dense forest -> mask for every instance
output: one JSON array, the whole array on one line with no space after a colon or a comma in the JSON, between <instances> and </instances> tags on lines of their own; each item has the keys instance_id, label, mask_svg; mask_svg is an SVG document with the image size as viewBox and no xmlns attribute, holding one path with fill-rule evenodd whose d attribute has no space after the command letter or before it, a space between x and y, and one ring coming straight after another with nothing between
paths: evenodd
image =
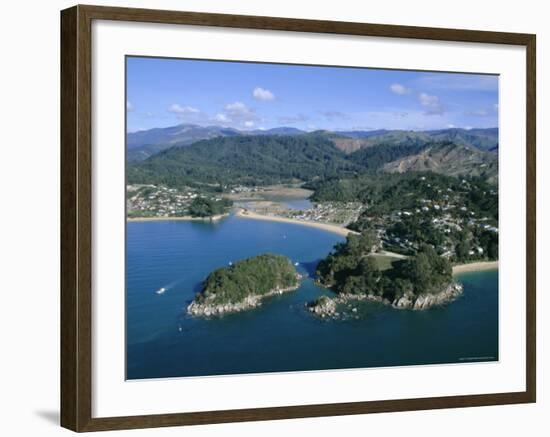
<instances>
[{"instance_id":1,"label":"dense forest","mask_svg":"<svg viewBox=\"0 0 550 437\"><path fill-rule=\"evenodd\" d=\"M382 271L371 254L376 244L376 239L373 233L366 233L362 235L349 235L346 242L336 246L333 252L325 259L320 262L317 268L317 277L320 284L329 287L339 294L369 294L382 297L392 302L409 292L417 295L438 293L445 287L452 282L452 268L449 260L439 256L431 246L423 245L414 256L394 262L391 268Z\"/></svg>"},{"instance_id":2,"label":"dense forest","mask_svg":"<svg viewBox=\"0 0 550 437\"><path fill-rule=\"evenodd\" d=\"M350 160L328 140L317 136L301 135L303 136L258 136L224 137L201 141L185 147L173 147L139 163L128 164L127 177L128 183L148 183L178 186L199 182L209 184L228 185L268 185L288 181L305 181L351 175L363 169Z\"/></svg>"},{"instance_id":3,"label":"dense forest","mask_svg":"<svg viewBox=\"0 0 550 437\"><path fill-rule=\"evenodd\" d=\"M264 254L239 261L228 267L221 268L214 271L208 276L204 282L202 291L196 295L195 301L199 304L207 303L213 305L235 304L243 301L250 296L261 296L271 292L297 286L299 281L296 271L290 260L284 256L272 254Z\"/></svg>"},{"instance_id":4,"label":"dense forest","mask_svg":"<svg viewBox=\"0 0 550 437\"><path fill-rule=\"evenodd\" d=\"M244 135L220 137L198 141L190 145L177 144L140 162L128 162L127 181L131 184L161 184L175 187L202 184L212 186L243 185L266 185L289 182L311 182L348 178L368 172L381 171L384 166L405 157L412 156L429 148L436 150L452 148L454 144L447 142L422 141L414 135L410 141L389 142L361 148L351 153L346 153L335 145L334 135L323 132L314 132L309 134L291 135ZM471 156L481 161L488 160L488 176L493 176L496 170L494 153L463 150L464 156L451 162L433 163L436 172L439 165L445 171L452 171L455 175L459 173L463 162L465 175L479 170L479 165L472 166ZM436 158L445 160L447 155L443 154Z\"/></svg>"}]
</instances>

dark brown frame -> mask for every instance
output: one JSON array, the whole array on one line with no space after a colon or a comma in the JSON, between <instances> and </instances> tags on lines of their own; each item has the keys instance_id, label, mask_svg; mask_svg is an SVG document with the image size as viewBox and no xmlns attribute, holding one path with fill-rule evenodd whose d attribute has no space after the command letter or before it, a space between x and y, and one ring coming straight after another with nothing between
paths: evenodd
<instances>
[{"instance_id":1,"label":"dark brown frame","mask_svg":"<svg viewBox=\"0 0 550 437\"><path fill-rule=\"evenodd\" d=\"M536 172L536 36L531 34L510 33L326 21L155 10L86 6L80 5L61 11L61 425L77 432L168 426L358 414L536 402ZM108 20L307 32L514 45L526 47L527 99L527 190L526 215L527 219L526 344L526 390L522 392L326 404L152 415L92 418L92 319L91 264L92 260L91 211L91 136L91 20Z\"/></svg>"}]
</instances>

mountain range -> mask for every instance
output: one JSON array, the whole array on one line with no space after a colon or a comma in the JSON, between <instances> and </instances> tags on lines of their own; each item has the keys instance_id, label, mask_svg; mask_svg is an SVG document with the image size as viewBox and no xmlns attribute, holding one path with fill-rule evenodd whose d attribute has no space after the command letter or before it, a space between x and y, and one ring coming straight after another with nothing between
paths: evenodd
<instances>
[{"instance_id":1,"label":"mountain range","mask_svg":"<svg viewBox=\"0 0 550 437\"><path fill-rule=\"evenodd\" d=\"M358 131L354 133L326 131L305 132L292 128L278 128L267 131L241 131L213 126L207 127L187 125L176 127L129 134L127 175L129 183L143 183L175 185L206 184L212 186L233 184L264 185L292 181L310 181L344 177L369 171L399 173L415 171L430 171L451 176L479 176L492 183L498 183L498 129L479 129L475 130L453 129L420 132L412 131L378 131L369 136L369 132ZM131 153L144 150L143 142L160 141L154 144L148 144L149 150L155 147L155 153L143 159L130 159Z\"/></svg>"},{"instance_id":2,"label":"mountain range","mask_svg":"<svg viewBox=\"0 0 550 437\"><path fill-rule=\"evenodd\" d=\"M164 128L154 128L149 130L139 131L127 134L127 159L130 161L141 161L161 151L174 146L182 146L189 145L197 141L219 137L247 136L252 135L297 135L307 133L298 129L290 127L281 127L265 130L259 130L241 131L236 129L218 126L203 126L191 124L182 124L180 125Z\"/></svg>"},{"instance_id":3,"label":"mountain range","mask_svg":"<svg viewBox=\"0 0 550 437\"><path fill-rule=\"evenodd\" d=\"M452 142L458 145L472 146L482 151L498 151L498 128L478 129L469 129L452 128L448 129L425 131L393 130L351 131L318 131L312 133L325 136L331 140L336 147L348 154L364 148L382 145L420 145L432 142ZM283 136L308 135L313 134L293 127L280 127L264 130L251 130L245 131L219 126L201 126L193 124L182 124L177 126L127 133L127 161L142 161L159 152L174 146L187 146L201 140L223 137L248 136L268 136L272 135Z\"/></svg>"}]
</instances>

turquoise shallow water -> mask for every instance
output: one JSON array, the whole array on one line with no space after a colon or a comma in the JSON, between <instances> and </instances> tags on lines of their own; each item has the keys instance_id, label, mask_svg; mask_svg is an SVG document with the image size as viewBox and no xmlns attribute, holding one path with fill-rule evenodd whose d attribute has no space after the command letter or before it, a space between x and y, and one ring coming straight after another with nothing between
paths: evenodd
<instances>
[{"instance_id":1,"label":"turquoise shallow water","mask_svg":"<svg viewBox=\"0 0 550 437\"><path fill-rule=\"evenodd\" d=\"M314 285L311 278L306 278L298 291L269 299L259 309L209 320L191 318L185 314L185 308L199 289L202 280L214 269L243 258L267 252L284 254L299 264L300 273L312 275L319 259L323 258L342 237L321 230L298 225L241 219L233 216L217 224L184 221L130 222L127 226L127 291L126 295L127 379L133 379L369 367L449 363L498 360L498 271L473 272L460 275L459 279L465 286L465 294L450 305L421 312L401 311L373 303L362 303L362 319L350 321L321 321L311 316L304 308L304 303L329 292ZM154 292L164 286L167 292L159 295Z\"/></svg>"}]
</instances>

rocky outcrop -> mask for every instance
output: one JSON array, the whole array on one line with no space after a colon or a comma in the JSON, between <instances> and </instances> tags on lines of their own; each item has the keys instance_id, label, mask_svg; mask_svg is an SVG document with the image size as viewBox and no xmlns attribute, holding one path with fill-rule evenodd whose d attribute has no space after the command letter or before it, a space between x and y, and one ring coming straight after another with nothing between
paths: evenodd
<instances>
[{"instance_id":1,"label":"rocky outcrop","mask_svg":"<svg viewBox=\"0 0 550 437\"><path fill-rule=\"evenodd\" d=\"M463 286L458 283L451 283L444 289L438 293L432 294L426 294L416 295L411 292L407 292L401 297L396 299L391 303L394 308L403 309L422 310L430 308L434 306L443 305L453 301L454 300L463 293Z\"/></svg>"},{"instance_id":2,"label":"rocky outcrop","mask_svg":"<svg viewBox=\"0 0 550 437\"><path fill-rule=\"evenodd\" d=\"M234 313L252 309L260 306L265 298L272 296L278 295L298 289L300 285L299 280L302 277L297 276L298 281L297 285L285 288L276 288L268 293L261 295L249 295L242 301L235 303L215 304L207 301L208 299L200 302L195 300L187 306L187 313L194 316L201 316L206 317L217 316L221 316L225 314Z\"/></svg>"},{"instance_id":3,"label":"rocky outcrop","mask_svg":"<svg viewBox=\"0 0 550 437\"><path fill-rule=\"evenodd\" d=\"M312 303L308 304L309 311L322 318L347 319L351 316L357 319L357 309L352 302L369 301L378 302L386 305L390 305L396 309L425 310L434 306L444 305L453 301L463 293L463 285L453 282L438 293L416 295L412 292L408 292L403 296L392 301L377 295L365 293L359 294L340 294L334 297L323 296Z\"/></svg>"},{"instance_id":4,"label":"rocky outcrop","mask_svg":"<svg viewBox=\"0 0 550 437\"><path fill-rule=\"evenodd\" d=\"M316 315L320 317L331 317L335 316L337 308L337 298L331 298L324 296L309 305L309 311L313 312Z\"/></svg>"}]
</instances>

